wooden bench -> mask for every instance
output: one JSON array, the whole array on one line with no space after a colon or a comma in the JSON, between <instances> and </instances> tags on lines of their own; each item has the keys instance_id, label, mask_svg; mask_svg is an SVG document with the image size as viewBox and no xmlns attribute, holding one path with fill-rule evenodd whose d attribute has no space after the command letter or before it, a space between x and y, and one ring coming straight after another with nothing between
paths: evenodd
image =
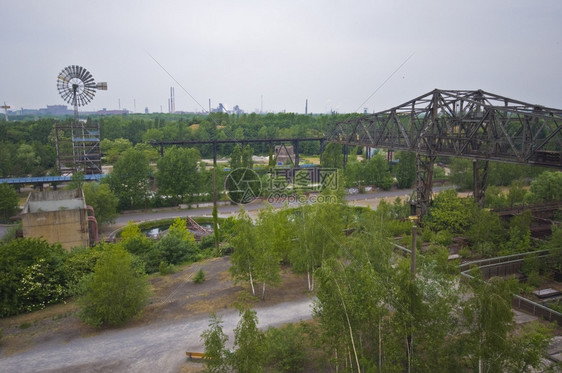
<instances>
[{"instance_id":1,"label":"wooden bench","mask_svg":"<svg viewBox=\"0 0 562 373\"><path fill-rule=\"evenodd\" d=\"M188 352L190 351L186 352L187 359L190 361L199 361L205 358L205 354L204 353L196 352Z\"/></svg>"}]
</instances>

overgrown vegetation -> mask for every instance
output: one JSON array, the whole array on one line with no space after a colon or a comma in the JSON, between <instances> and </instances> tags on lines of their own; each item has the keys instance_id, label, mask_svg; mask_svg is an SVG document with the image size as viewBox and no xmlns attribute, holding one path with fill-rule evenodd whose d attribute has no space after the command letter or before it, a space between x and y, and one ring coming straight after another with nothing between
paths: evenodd
<instances>
[{"instance_id":1,"label":"overgrown vegetation","mask_svg":"<svg viewBox=\"0 0 562 373\"><path fill-rule=\"evenodd\" d=\"M411 229L411 223L404 221L404 230L396 229L396 222L407 214L408 206L399 200L392 204L382 203L376 211L352 209L340 204L318 204L277 211L264 210L254 224L241 212L231 242L234 246L233 275L240 280L258 283L263 281L263 269L267 263L269 277L274 278L281 262L290 263L294 271L309 272L309 290L315 289L315 342L309 341L312 351L301 348L305 334L295 332L295 325L285 332L271 330L265 333L254 330L255 316L243 314L240 323L247 326L244 330L255 333L251 341L262 340L261 348L249 362L243 344L235 344L235 351L213 352L213 356L219 356L223 369L238 367L242 358L245 371L302 371L302 351L307 350L306 358L319 354L334 369L344 371L474 371L525 371L545 368L543 357L553 329L540 323L533 323L521 328L516 327L511 308L511 296L521 288L515 281L496 278L487 283L476 277L468 282L460 282L456 263L448 260L448 248L454 235L470 234L470 245L494 245L488 255L499 255L529 250L529 212L516 216L505 226L493 212L479 208L469 199L460 198L455 191L446 191L437 197L425 224L421 240L429 243L419 260L415 278L410 271L410 260L395 254L390 243L392 235L398 231L406 235ZM561 230L556 230L551 245L558 245ZM270 233L265 244L260 233L264 227ZM538 270L537 264L528 263L529 272ZM288 338L282 342L268 342L268 338ZM411 242L411 237L405 235L405 242ZM274 360L267 360L266 356L275 356ZM339 233L353 232L347 236Z\"/></svg>"},{"instance_id":2,"label":"overgrown vegetation","mask_svg":"<svg viewBox=\"0 0 562 373\"><path fill-rule=\"evenodd\" d=\"M50 244L40 239L16 239L0 244L0 317L4 317L40 309L52 304L64 301L70 297L80 297L84 322L94 325L116 325L125 322L139 312L146 297L146 274L159 271L163 274L174 273L174 266L200 260L212 255L213 249L196 243L193 236L185 227L185 220L176 219L170 228L168 235L159 241L155 241L145 236L136 224L129 223L122 232L120 241L115 244L99 244L91 248L75 248L68 252L57 244Z\"/></svg>"}]
</instances>

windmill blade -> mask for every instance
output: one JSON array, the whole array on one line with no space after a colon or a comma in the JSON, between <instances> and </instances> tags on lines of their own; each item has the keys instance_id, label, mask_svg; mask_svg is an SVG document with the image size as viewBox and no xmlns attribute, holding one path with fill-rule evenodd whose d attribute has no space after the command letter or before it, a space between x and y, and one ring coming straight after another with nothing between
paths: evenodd
<instances>
[{"instance_id":1,"label":"windmill blade","mask_svg":"<svg viewBox=\"0 0 562 373\"><path fill-rule=\"evenodd\" d=\"M88 70L81 66L77 65L69 65L60 72L57 78L57 88L64 101L77 106L83 106L94 100L96 89L107 90L107 83L100 83L96 84L92 75Z\"/></svg>"}]
</instances>

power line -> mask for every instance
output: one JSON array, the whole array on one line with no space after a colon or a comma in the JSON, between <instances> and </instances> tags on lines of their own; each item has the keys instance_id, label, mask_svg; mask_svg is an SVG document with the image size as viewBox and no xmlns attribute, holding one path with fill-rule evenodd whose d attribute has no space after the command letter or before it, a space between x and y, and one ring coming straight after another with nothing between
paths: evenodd
<instances>
[{"instance_id":1,"label":"power line","mask_svg":"<svg viewBox=\"0 0 562 373\"><path fill-rule=\"evenodd\" d=\"M388 77L369 97L361 104L358 107L355 111L357 111L364 106L365 102L366 103L381 89L395 74L397 72L402 68L415 53L416 52L414 52L393 72Z\"/></svg>"},{"instance_id":2,"label":"power line","mask_svg":"<svg viewBox=\"0 0 562 373\"><path fill-rule=\"evenodd\" d=\"M147 51L146 52L153 61L161 67L172 80L178 84L183 91L201 107L204 112L209 112L192 96L174 76L173 77L169 71L161 64Z\"/></svg>"}]
</instances>

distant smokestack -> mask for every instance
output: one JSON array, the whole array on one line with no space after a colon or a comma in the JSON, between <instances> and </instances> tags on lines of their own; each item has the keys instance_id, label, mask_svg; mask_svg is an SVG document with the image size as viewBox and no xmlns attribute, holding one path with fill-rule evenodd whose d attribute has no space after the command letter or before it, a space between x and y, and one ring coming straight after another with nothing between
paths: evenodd
<instances>
[{"instance_id":1,"label":"distant smokestack","mask_svg":"<svg viewBox=\"0 0 562 373\"><path fill-rule=\"evenodd\" d=\"M170 113L174 113L175 111L175 98L174 87L170 87L170 92L169 107L169 111Z\"/></svg>"},{"instance_id":2,"label":"distant smokestack","mask_svg":"<svg viewBox=\"0 0 562 373\"><path fill-rule=\"evenodd\" d=\"M309 114L308 113L308 99L306 99L305 108L305 115Z\"/></svg>"},{"instance_id":3,"label":"distant smokestack","mask_svg":"<svg viewBox=\"0 0 562 373\"><path fill-rule=\"evenodd\" d=\"M211 113L211 100L209 97L209 113Z\"/></svg>"}]
</instances>

